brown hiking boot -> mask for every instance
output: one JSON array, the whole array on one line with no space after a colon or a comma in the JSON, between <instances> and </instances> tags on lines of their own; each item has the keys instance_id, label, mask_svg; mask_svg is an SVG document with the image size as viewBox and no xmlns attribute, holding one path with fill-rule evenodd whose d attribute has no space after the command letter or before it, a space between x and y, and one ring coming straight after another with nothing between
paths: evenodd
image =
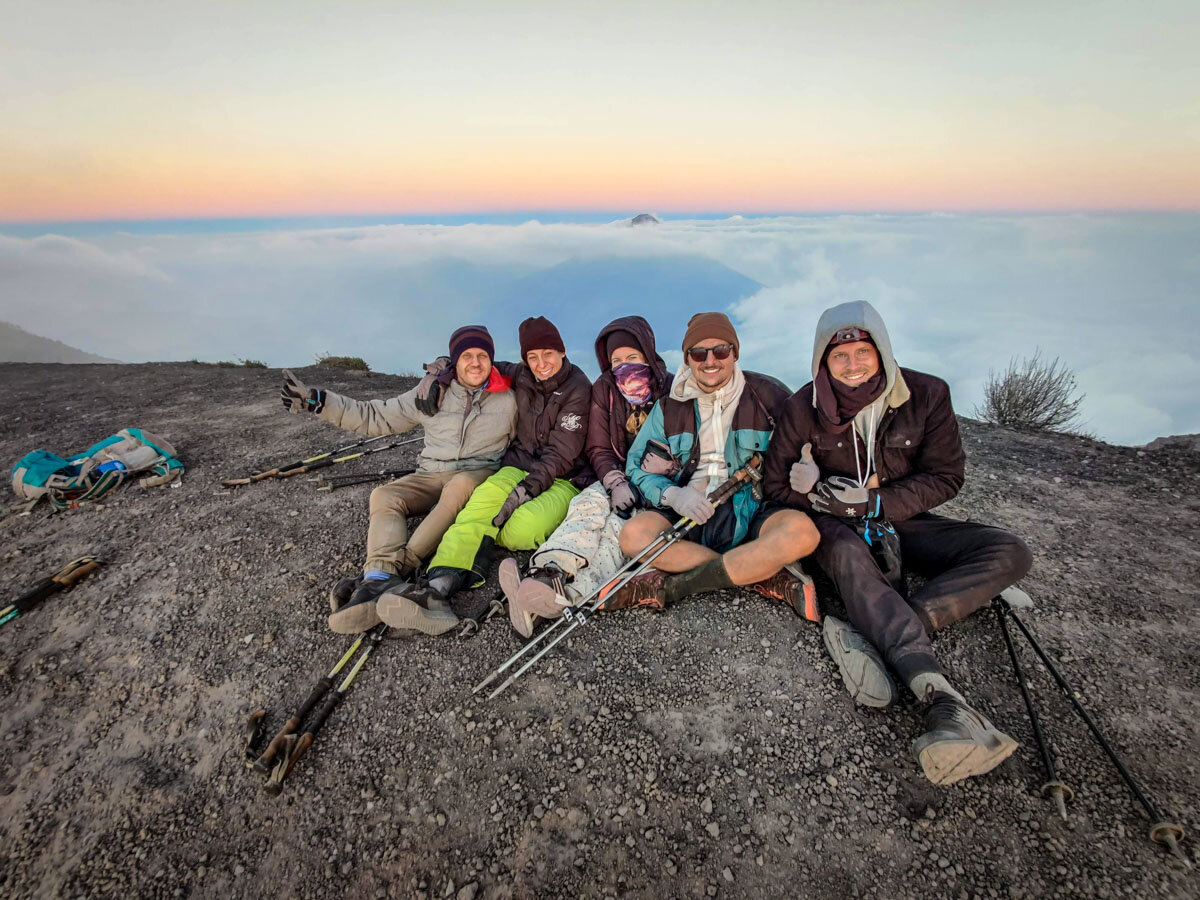
<instances>
[{"instance_id":1,"label":"brown hiking boot","mask_svg":"<svg viewBox=\"0 0 1200 900\"><path fill-rule=\"evenodd\" d=\"M751 590L769 599L783 602L791 606L796 614L811 622L820 624L821 618L814 583L798 563L790 563L770 578L747 586Z\"/></svg>"},{"instance_id":2,"label":"brown hiking boot","mask_svg":"<svg viewBox=\"0 0 1200 900\"><path fill-rule=\"evenodd\" d=\"M655 569L651 569L632 578L620 589L610 594L607 589L599 594L604 600L600 608L606 611L636 607L641 607L661 611L666 609L665 573Z\"/></svg>"}]
</instances>

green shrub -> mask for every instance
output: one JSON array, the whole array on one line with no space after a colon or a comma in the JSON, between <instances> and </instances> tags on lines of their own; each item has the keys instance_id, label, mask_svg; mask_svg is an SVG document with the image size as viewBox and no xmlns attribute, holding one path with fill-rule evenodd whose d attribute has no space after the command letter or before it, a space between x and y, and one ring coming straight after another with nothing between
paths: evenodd
<instances>
[{"instance_id":1,"label":"green shrub","mask_svg":"<svg viewBox=\"0 0 1200 900\"><path fill-rule=\"evenodd\" d=\"M319 356L316 360L316 364L346 369L355 371L370 372L369 367L365 361L358 357L336 356Z\"/></svg>"},{"instance_id":2,"label":"green shrub","mask_svg":"<svg viewBox=\"0 0 1200 900\"><path fill-rule=\"evenodd\" d=\"M247 359L242 361L241 365L246 368L265 369L268 367L264 361Z\"/></svg>"}]
</instances>

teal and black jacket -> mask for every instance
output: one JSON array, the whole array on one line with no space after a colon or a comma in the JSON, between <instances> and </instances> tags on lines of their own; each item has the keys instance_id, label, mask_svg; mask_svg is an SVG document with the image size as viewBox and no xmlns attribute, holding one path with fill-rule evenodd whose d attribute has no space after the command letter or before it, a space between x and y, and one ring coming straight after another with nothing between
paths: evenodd
<instances>
[{"instance_id":1,"label":"teal and black jacket","mask_svg":"<svg viewBox=\"0 0 1200 900\"><path fill-rule=\"evenodd\" d=\"M662 492L671 486L689 484L699 462L700 450L697 432L700 417L695 400L679 400L668 396L659 400L635 438L627 457L626 474L650 507L662 507ZM744 466L756 453L765 455L776 423L790 394L789 389L776 378L743 369L745 388L736 407L724 450L725 459L731 473ZM730 501L736 524L731 547L744 540L761 502L748 490L741 490ZM672 458L678 465L674 475L653 474L642 466L650 442L668 447Z\"/></svg>"}]
</instances>

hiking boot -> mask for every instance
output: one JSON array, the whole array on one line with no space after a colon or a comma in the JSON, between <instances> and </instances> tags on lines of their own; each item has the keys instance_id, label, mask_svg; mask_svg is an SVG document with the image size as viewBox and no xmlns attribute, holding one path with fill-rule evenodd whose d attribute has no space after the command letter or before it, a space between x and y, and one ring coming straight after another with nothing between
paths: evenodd
<instances>
[{"instance_id":1,"label":"hiking boot","mask_svg":"<svg viewBox=\"0 0 1200 900\"><path fill-rule=\"evenodd\" d=\"M641 607L661 611L666 609L665 573L653 568L632 578L618 590L610 594L607 589L600 594L604 601L600 608L607 611L636 607Z\"/></svg>"},{"instance_id":2,"label":"hiking boot","mask_svg":"<svg viewBox=\"0 0 1200 900\"><path fill-rule=\"evenodd\" d=\"M329 616L328 622L330 629L337 633L346 634L356 634L367 630L380 622L376 607L379 596L389 589L406 586L408 582L403 576L394 575L385 579L373 580L361 580L346 603Z\"/></svg>"},{"instance_id":3,"label":"hiking boot","mask_svg":"<svg viewBox=\"0 0 1200 900\"><path fill-rule=\"evenodd\" d=\"M516 561L510 558L501 563L499 575L501 586L507 598L510 621L514 629L525 638L531 637L537 618L559 618L566 606L572 605L566 596L566 575L555 566L531 569L527 577L520 580Z\"/></svg>"},{"instance_id":4,"label":"hiking boot","mask_svg":"<svg viewBox=\"0 0 1200 900\"><path fill-rule=\"evenodd\" d=\"M447 597L425 584L401 588L383 595L379 600L378 613L381 620L393 628L404 630L414 630L433 635L440 635L454 628L460 620L453 611Z\"/></svg>"},{"instance_id":5,"label":"hiking boot","mask_svg":"<svg viewBox=\"0 0 1200 900\"><path fill-rule=\"evenodd\" d=\"M927 778L937 785L951 784L967 777L984 774L997 766L1015 751L1018 745L1014 739L994 727L986 717L952 694L930 690L924 714L925 733L915 740L912 748Z\"/></svg>"},{"instance_id":6,"label":"hiking boot","mask_svg":"<svg viewBox=\"0 0 1200 900\"><path fill-rule=\"evenodd\" d=\"M336 612L348 603L355 590L363 582L363 576L361 572L357 575L338 580L329 593L330 610Z\"/></svg>"},{"instance_id":7,"label":"hiking boot","mask_svg":"<svg viewBox=\"0 0 1200 900\"><path fill-rule=\"evenodd\" d=\"M878 708L888 707L896 699L896 687L877 649L851 625L832 616L825 616L823 630L823 641L831 657L837 665L843 681L853 700L860 705Z\"/></svg>"},{"instance_id":8,"label":"hiking boot","mask_svg":"<svg viewBox=\"0 0 1200 900\"><path fill-rule=\"evenodd\" d=\"M819 624L821 620L814 583L798 563L790 563L770 578L747 586L751 590L769 599L783 602L789 605L797 615L811 622Z\"/></svg>"}]
</instances>

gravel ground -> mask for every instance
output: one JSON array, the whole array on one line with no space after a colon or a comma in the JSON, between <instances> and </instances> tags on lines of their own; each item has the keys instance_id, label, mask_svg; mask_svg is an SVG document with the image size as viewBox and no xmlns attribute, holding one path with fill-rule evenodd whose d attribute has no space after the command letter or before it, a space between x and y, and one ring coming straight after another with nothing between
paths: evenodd
<instances>
[{"instance_id":1,"label":"gravel ground","mask_svg":"<svg viewBox=\"0 0 1200 900\"><path fill-rule=\"evenodd\" d=\"M1148 822L1027 647L1022 650L1062 776L1077 792L1066 824L1038 793L1045 776L992 614L983 612L935 638L938 654L966 694L1023 743L1016 755L992 774L944 789L927 784L907 749L921 723L911 702L883 712L854 707L811 625L740 590L692 598L663 615L633 611L596 619L494 703L470 696L469 687L520 645L504 621L489 622L474 639L398 637L384 643L277 799L266 796L242 763L243 717L267 705L272 732L348 643L326 629L328 585L360 566L370 485L321 494L303 477L222 492L220 479L266 463L350 442L326 425L279 409L279 372L181 363L126 366L1 365L0 457L9 464L34 446L71 453L127 424L159 432L175 442L188 470L180 488L121 488L102 507L8 519L0 533L0 596L10 596L79 554L103 553L107 567L0 632L0 681L7 699L0 721L0 894L6 897L109 896L501 897L520 896L1197 897L1200 879L1146 839ZM966 489L943 511L1012 528L1034 547L1035 567L1023 584L1038 606L1026 617L1164 812L1195 834L1200 783L1200 642L1194 626L1200 576L1200 454L1176 447L1146 452L1076 438L1022 435L962 420L970 460ZM300 370L306 381L363 398L394 395L412 380L315 368ZM416 460L413 446L344 467L395 468Z\"/></svg>"}]
</instances>

